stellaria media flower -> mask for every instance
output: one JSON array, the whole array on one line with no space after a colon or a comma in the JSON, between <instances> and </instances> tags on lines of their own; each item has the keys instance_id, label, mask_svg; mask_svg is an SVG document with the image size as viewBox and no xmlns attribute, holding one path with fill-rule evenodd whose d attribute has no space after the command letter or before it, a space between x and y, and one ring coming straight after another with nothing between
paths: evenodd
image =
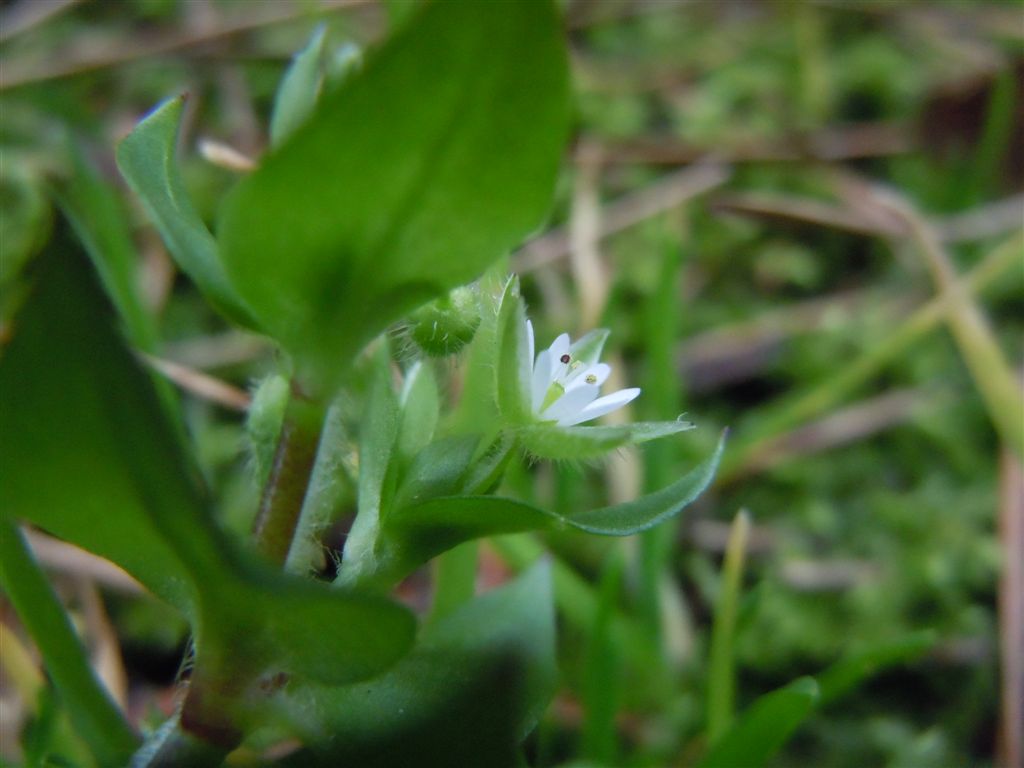
<instances>
[{"instance_id":1,"label":"stellaria media flower","mask_svg":"<svg viewBox=\"0 0 1024 768\"><path fill-rule=\"evenodd\" d=\"M568 334L560 334L549 347L535 356L535 339L532 324L527 318L525 322L529 359L532 363L530 400L533 417L541 422L553 422L560 427L573 426L599 417L626 405L640 394L640 388L625 388L599 398L601 386L611 373L611 366L597 361L608 333L605 329L593 331L572 344Z\"/></svg>"}]
</instances>

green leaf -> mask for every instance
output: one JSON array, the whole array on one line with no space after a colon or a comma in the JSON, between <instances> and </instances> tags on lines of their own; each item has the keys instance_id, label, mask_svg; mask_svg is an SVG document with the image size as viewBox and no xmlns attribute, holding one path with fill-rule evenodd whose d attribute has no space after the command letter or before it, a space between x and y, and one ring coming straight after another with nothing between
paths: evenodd
<instances>
[{"instance_id":1,"label":"green leaf","mask_svg":"<svg viewBox=\"0 0 1024 768\"><path fill-rule=\"evenodd\" d=\"M682 421L666 422L640 422L626 425L606 426L583 426L559 427L552 424L537 424L522 427L514 432L528 453L538 458L558 460L567 459L587 459L599 457L625 445L633 445L694 429L694 424Z\"/></svg>"},{"instance_id":2,"label":"green leaf","mask_svg":"<svg viewBox=\"0 0 1024 768\"><path fill-rule=\"evenodd\" d=\"M75 729L103 765L123 764L137 746L138 739L98 679L62 605L34 559L21 531L6 519L0 522L0 585L43 655L47 670L68 710L69 717Z\"/></svg>"},{"instance_id":3,"label":"green leaf","mask_svg":"<svg viewBox=\"0 0 1024 768\"><path fill-rule=\"evenodd\" d=\"M0 433L0 461L5 469L0 489L0 512L5 520L24 519L118 564L192 618L197 638L197 670L241 680L272 663L286 672L329 680L350 680L374 674L392 663L410 647L415 623L409 611L385 599L351 595L316 583L293 579L242 560L214 526L177 438L168 423L151 382L113 329L112 312L88 265L70 243L57 241L41 262L35 292L17 319L14 336L0 361Z\"/></svg>"},{"instance_id":4,"label":"green leaf","mask_svg":"<svg viewBox=\"0 0 1024 768\"><path fill-rule=\"evenodd\" d=\"M395 507L399 508L419 503L427 499L454 494L461 490L464 477L469 469L479 441L478 436L457 436L434 441L417 454L401 483L395 498Z\"/></svg>"},{"instance_id":5,"label":"green leaf","mask_svg":"<svg viewBox=\"0 0 1024 768\"><path fill-rule=\"evenodd\" d=\"M219 237L226 268L239 292L269 331L299 360L299 370L316 388L330 390L354 354L387 326L417 306L479 276L487 266L539 226L549 206L568 123L566 56L556 13L550 0L486 4L460 0L430 4L367 60L366 66L336 90L323 95L315 115L231 193L221 215Z\"/></svg>"},{"instance_id":6,"label":"green leaf","mask_svg":"<svg viewBox=\"0 0 1024 768\"><path fill-rule=\"evenodd\" d=\"M712 747L711 751L698 764L698 768L755 768L764 764L772 757L813 710L819 694L817 685L812 678L804 677L759 698L741 715L737 721Z\"/></svg>"},{"instance_id":7,"label":"green leaf","mask_svg":"<svg viewBox=\"0 0 1024 768\"><path fill-rule=\"evenodd\" d=\"M342 565L337 578L337 584L349 584L375 569L376 553L382 514L386 508L384 504L394 448L397 439L400 422L399 402L391 386L390 358L385 344L376 351L374 378L365 417L360 428L358 495L358 511L345 545Z\"/></svg>"},{"instance_id":8,"label":"green leaf","mask_svg":"<svg viewBox=\"0 0 1024 768\"><path fill-rule=\"evenodd\" d=\"M609 535L631 535L650 528L674 515L697 498L710 484L714 477L724 449L727 432L723 431L713 454L703 462L674 483L658 491L642 496L635 500L603 508L575 513L565 518L569 524L588 532Z\"/></svg>"},{"instance_id":9,"label":"green leaf","mask_svg":"<svg viewBox=\"0 0 1024 768\"><path fill-rule=\"evenodd\" d=\"M133 191L139 196L178 266L191 278L209 301L229 318L245 326L259 330L259 325L248 308L235 292L220 260L217 244L193 207L177 168L175 151L184 98L180 96L163 103L139 123L136 127L118 146L116 155L119 169Z\"/></svg>"},{"instance_id":10,"label":"green leaf","mask_svg":"<svg viewBox=\"0 0 1024 768\"><path fill-rule=\"evenodd\" d=\"M388 543L388 551L376 567L391 571L392 577L404 574L421 563L462 542L477 538L541 529L573 527L594 534L621 536L630 535L649 528L678 513L705 490L713 478L724 447L724 433L711 457L674 483L661 490L641 497L633 501L567 515L562 515L516 500L492 496L453 496L434 498L417 504L396 508L385 522L381 535Z\"/></svg>"},{"instance_id":11,"label":"green leaf","mask_svg":"<svg viewBox=\"0 0 1024 768\"><path fill-rule=\"evenodd\" d=\"M296 756L291 765L428 766L483 765L499 767L515 765L518 744L535 724L556 684L554 611L549 567L540 563L506 586L464 604L425 630L415 649L383 676L355 686L335 687L313 684L289 688L286 717L298 734L313 750Z\"/></svg>"},{"instance_id":12,"label":"green leaf","mask_svg":"<svg viewBox=\"0 0 1024 768\"><path fill-rule=\"evenodd\" d=\"M259 672L271 674L278 671L328 683L343 684L372 677L390 666L412 646L416 623L411 613L399 605L379 597L330 588L324 584L251 566L242 569L238 578L226 578L216 587L209 614L204 614L198 664L208 664L223 675Z\"/></svg>"},{"instance_id":13,"label":"green leaf","mask_svg":"<svg viewBox=\"0 0 1024 768\"><path fill-rule=\"evenodd\" d=\"M313 112L318 100L323 80L323 68L322 64L325 33L325 29L322 25L317 28L304 48L295 55L280 84L276 95L269 129L271 146L276 149L307 120Z\"/></svg>"},{"instance_id":14,"label":"green leaf","mask_svg":"<svg viewBox=\"0 0 1024 768\"><path fill-rule=\"evenodd\" d=\"M190 517L199 502L177 448L177 437L169 429L150 382L112 328L110 311L88 265L61 232L40 261L34 293L16 319L14 336L0 361L0 434L0 460L5 472L0 488L0 514L29 521L122 566L160 596L188 613L192 604L191 581L181 555L172 548L146 506L153 497L175 505L175 514Z\"/></svg>"}]
</instances>

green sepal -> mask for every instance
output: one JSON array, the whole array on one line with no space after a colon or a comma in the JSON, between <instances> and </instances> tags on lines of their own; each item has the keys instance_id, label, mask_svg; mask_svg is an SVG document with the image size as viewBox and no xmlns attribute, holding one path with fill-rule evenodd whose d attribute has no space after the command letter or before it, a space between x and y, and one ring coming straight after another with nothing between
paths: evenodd
<instances>
[{"instance_id":1,"label":"green sepal","mask_svg":"<svg viewBox=\"0 0 1024 768\"><path fill-rule=\"evenodd\" d=\"M557 460L585 460L599 457L626 445L638 444L695 429L695 424L683 421L641 422L626 425L604 426L580 426L560 427L553 424L534 424L514 430L520 443L529 454L537 458Z\"/></svg>"},{"instance_id":2,"label":"green sepal","mask_svg":"<svg viewBox=\"0 0 1024 768\"><path fill-rule=\"evenodd\" d=\"M531 379L533 362L530 355L525 310L520 294L518 277L513 276L506 283L499 306L497 324L497 364L495 368L495 391L499 413L504 421L511 425L528 424L532 418L531 399Z\"/></svg>"}]
</instances>

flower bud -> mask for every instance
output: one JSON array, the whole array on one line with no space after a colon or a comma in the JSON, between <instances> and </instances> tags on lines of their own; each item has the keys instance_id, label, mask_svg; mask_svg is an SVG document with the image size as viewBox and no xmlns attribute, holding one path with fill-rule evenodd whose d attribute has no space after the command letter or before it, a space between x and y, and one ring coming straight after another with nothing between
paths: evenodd
<instances>
[{"instance_id":1,"label":"flower bud","mask_svg":"<svg viewBox=\"0 0 1024 768\"><path fill-rule=\"evenodd\" d=\"M410 318L409 337L425 354L435 357L442 357L459 352L473 337L480 323L480 309L475 289L463 286L455 289L446 296L436 300L418 309Z\"/></svg>"}]
</instances>

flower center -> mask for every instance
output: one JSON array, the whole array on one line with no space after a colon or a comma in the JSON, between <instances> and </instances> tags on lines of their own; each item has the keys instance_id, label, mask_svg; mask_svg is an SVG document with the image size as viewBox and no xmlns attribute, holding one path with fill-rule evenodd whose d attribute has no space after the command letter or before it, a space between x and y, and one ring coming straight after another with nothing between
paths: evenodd
<instances>
[{"instance_id":1,"label":"flower center","mask_svg":"<svg viewBox=\"0 0 1024 768\"><path fill-rule=\"evenodd\" d=\"M543 401L538 411L538 412L542 412L545 410L560 398L565 392L565 387L557 381L551 383L547 390Z\"/></svg>"}]
</instances>

